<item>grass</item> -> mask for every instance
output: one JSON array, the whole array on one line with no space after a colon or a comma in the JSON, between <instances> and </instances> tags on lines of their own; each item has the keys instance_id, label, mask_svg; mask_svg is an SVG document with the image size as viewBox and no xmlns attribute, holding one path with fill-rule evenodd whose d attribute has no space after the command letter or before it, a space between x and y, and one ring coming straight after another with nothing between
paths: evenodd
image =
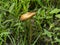
<instances>
[{"instance_id":1,"label":"grass","mask_svg":"<svg viewBox=\"0 0 60 45\"><path fill-rule=\"evenodd\" d=\"M59 7L60 3L60 0L56 1L58 0L0 0L0 45L60 45L60 5ZM21 21L20 18L21 15L27 12L32 12L30 11L35 12L36 12L36 15L29 19L24 21Z\"/></svg>"}]
</instances>

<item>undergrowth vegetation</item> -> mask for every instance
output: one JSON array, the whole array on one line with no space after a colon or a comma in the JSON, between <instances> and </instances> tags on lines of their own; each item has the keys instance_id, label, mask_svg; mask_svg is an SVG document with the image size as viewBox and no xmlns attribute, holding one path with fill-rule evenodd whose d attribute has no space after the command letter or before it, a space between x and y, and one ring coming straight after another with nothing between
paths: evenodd
<instances>
[{"instance_id":1,"label":"undergrowth vegetation","mask_svg":"<svg viewBox=\"0 0 60 45\"><path fill-rule=\"evenodd\" d=\"M60 45L60 0L0 0L0 45ZM25 13L27 12L36 12L36 14L32 17L31 18L24 21L22 21L20 20L20 16Z\"/></svg>"}]
</instances>

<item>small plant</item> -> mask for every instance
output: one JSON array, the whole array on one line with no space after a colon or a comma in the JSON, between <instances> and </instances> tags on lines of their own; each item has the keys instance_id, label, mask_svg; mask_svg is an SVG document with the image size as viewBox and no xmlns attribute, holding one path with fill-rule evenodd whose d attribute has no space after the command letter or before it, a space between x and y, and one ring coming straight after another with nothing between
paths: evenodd
<instances>
[{"instance_id":1,"label":"small plant","mask_svg":"<svg viewBox=\"0 0 60 45\"><path fill-rule=\"evenodd\" d=\"M60 5L59 7L60 3L60 0L56 1L58 0L0 0L0 45L60 45Z\"/></svg>"}]
</instances>

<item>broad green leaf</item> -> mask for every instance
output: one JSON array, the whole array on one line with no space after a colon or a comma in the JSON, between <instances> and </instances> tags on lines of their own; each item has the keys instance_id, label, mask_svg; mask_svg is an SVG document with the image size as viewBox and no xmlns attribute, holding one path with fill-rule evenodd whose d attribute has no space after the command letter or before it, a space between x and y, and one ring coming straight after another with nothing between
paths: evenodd
<instances>
[{"instance_id":1,"label":"broad green leaf","mask_svg":"<svg viewBox=\"0 0 60 45\"><path fill-rule=\"evenodd\" d=\"M60 27L55 27L54 30L60 30Z\"/></svg>"},{"instance_id":2,"label":"broad green leaf","mask_svg":"<svg viewBox=\"0 0 60 45\"><path fill-rule=\"evenodd\" d=\"M45 16L45 10L41 10L40 14L43 16Z\"/></svg>"},{"instance_id":3,"label":"broad green leaf","mask_svg":"<svg viewBox=\"0 0 60 45\"><path fill-rule=\"evenodd\" d=\"M38 4L42 6L43 6L43 4L41 0L37 0Z\"/></svg>"},{"instance_id":4,"label":"broad green leaf","mask_svg":"<svg viewBox=\"0 0 60 45\"><path fill-rule=\"evenodd\" d=\"M54 8L56 9L54 9L49 13L51 14L55 14L53 13L57 14L59 11L60 13L60 9Z\"/></svg>"},{"instance_id":5,"label":"broad green leaf","mask_svg":"<svg viewBox=\"0 0 60 45\"><path fill-rule=\"evenodd\" d=\"M59 40L56 36L55 40L56 42L60 42L60 38Z\"/></svg>"},{"instance_id":6,"label":"broad green leaf","mask_svg":"<svg viewBox=\"0 0 60 45\"><path fill-rule=\"evenodd\" d=\"M9 12L13 12L12 11L15 5L15 3L14 3L10 6L9 11Z\"/></svg>"},{"instance_id":7,"label":"broad green leaf","mask_svg":"<svg viewBox=\"0 0 60 45\"><path fill-rule=\"evenodd\" d=\"M1 38L3 35L6 35L6 37L9 33L10 35L10 32L3 32L0 34Z\"/></svg>"},{"instance_id":8,"label":"broad green leaf","mask_svg":"<svg viewBox=\"0 0 60 45\"><path fill-rule=\"evenodd\" d=\"M46 16L46 19L50 19L54 17L51 16Z\"/></svg>"},{"instance_id":9,"label":"broad green leaf","mask_svg":"<svg viewBox=\"0 0 60 45\"><path fill-rule=\"evenodd\" d=\"M49 37L53 36L51 35L53 34L45 29L44 30L44 34L48 36Z\"/></svg>"},{"instance_id":10,"label":"broad green leaf","mask_svg":"<svg viewBox=\"0 0 60 45\"><path fill-rule=\"evenodd\" d=\"M56 17L59 18L60 18L60 14L57 14Z\"/></svg>"}]
</instances>

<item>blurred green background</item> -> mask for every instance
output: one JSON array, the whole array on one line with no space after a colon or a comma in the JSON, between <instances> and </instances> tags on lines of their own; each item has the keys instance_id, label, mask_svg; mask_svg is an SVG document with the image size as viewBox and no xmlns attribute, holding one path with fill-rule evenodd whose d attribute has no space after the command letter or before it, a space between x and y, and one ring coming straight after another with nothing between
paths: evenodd
<instances>
[{"instance_id":1,"label":"blurred green background","mask_svg":"<svg viewBox=\"0 0 60 45\"><path fill-rule=\"evenodd\" d=\"M0 45L60 45L60 0L0 0ZM27 20L23 21L20 20L20 16L25 13L28 12L32 12L30 11L35 12L36 12L36 15L35 15L31 18Z\"/></svg>"}]
</instances>

